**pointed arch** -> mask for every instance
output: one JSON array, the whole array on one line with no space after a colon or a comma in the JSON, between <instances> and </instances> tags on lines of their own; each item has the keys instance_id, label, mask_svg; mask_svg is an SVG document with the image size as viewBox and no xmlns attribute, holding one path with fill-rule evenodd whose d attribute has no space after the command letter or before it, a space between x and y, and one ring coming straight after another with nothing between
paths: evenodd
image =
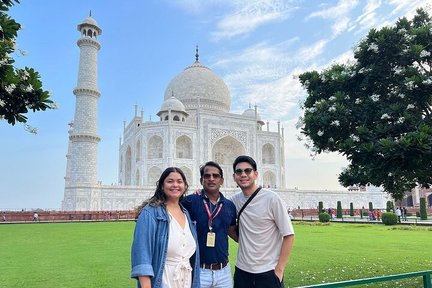
<instances>
[{"instance_id":1,"label":"pointed arch","mask_svg":"<svg viewBox=\"0 0 432 288\"><path fill-rule=\"evenodd\" d=\"M148 154L148 159L159 159L163 157L163 141L161 137L159 136L153 136L149 139L147 148Z\"/></svg>"},{"instance_id":2,"label":"pointed arch","mask_svg":"<svg viewBox=\"0 0 432 288\"><path fill-rule=\"evenodd\" d=\"M131 177L132 159L132 151L130 146L128 146L126 151L126 155L125 172L125 185L131 185Z\"/></svg>"},{"instance_id":3,"label":"pointed arch","mask_svg":"<svg viewBox=\"0 0 432 288\"><path fill-rule=\"evenodd\" d=\"M140 176L140 170L138 169L136 170L135 179L135 183L133 183L137 186L139 186L141 181Z\"/></svg>"},{"instance_id":4,"label":"pointed arch","mask_svg":"<svg viewBox=\"0 0 432 288\"><path fill-rule=\"evenodd\" d=\"M154 166L149 170L148 175L148 185L152 186L156 186L158 179L159 181L160 176L162 173L161 169L158 167Z\"/></svg>"},{"instance_id":5,"label":"pointed arch","mask_svg":"<svg viewBox=\"0 0 432 288\"><path fill-rule=\"evenodd\" d=\"M192 185L193 181L193 175L192 170L185 166L183 166L179 168L184 172L187 182L189 186Z\"/></svg>"},{"instance_id":6,"label":"pointed arch","mask_svg":"<svg viewBox=\"0 0 432 288\"><path fill-rule=\"evenodd\" d=\"M275 164L275 151L274 146L268 143L266 143L266 144L262 146L262 163L265 164Z\"/></svg>"},{"instance_id":7,"label":"pointed arch","mask_svg":"<svg viewBox=\"0 0 432 288\"><path fill-rule=\"evenodd\" d=\"M139 139L136 144L136 162L139 162L141 159L141 142Z\"/></svg>"},{"instance_id":8,"label":"pointed arch","mask_svg":"<svg viewBox=\"0 0 432 288\"><path fill-rule=\"evenodd\" d=\"M192 141L188 136L182 135L176 139L176 157L179 158L192 159Z\"/></svg>"},{"instance_id":9,"label":"pointed arch","mask_svg":"<svg viewBox=\"0 0 432 288\"><path fill-rule=\"evenodd\" d=\"M406 206L411 207L415 206L414 205L413 201L413 197L414 196L410 195L406 198Z\"/></svg>"},{"instance_id":10,"label":"pointed arch","mask_svg":"<svg viewBox=\"0 0 432 288\"><path fill-rule=\"evenodd\" d=\"M266 171L263 175L263 183L264 187L276 188L276 178L275 174L271 171Z\"/></svg>"},{"instance_id":11,"label":"pointed arch","mask_svg":"<svg viewBox=\"0 0 432 288\"><path fill-rule=\"evenodd\" d=\"M224 187L231 188L236 187L236 184L231 176L233 173L232 164L237 156L245 154L245 149L243 145L236 139L231 136L225 136L214 143L212 150L212 159L220 164L225 176L224 179Z\"/></svg>"}]
</instances>

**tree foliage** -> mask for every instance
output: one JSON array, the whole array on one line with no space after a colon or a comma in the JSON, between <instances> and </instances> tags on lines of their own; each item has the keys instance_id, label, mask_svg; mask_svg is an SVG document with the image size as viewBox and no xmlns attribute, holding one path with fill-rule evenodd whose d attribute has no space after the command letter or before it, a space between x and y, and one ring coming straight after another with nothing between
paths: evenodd
<instances>
[{"instance_id":1,"label":"tree foliage","mask_svg":"<svg viewBox=\"0 0 432 288\"><path fill-rule=\"evenodd\" d=\"M378 30L372 29L354 50L354 61L344 64L335 64L322 72L312 71L301 74L299 78L308 95L303 104L304 114L300 121L302 125L301 132L307 137L309 148L316 154L324 152L338 152L348 159L349 165L339 176L339 182L345 186L370 184L383 187L396 199L402 199L405 193L418 185L428 188L432 181L432 125L431 116L432 86L432 23L431 18L425 10L419 8L412 20L400 18L395 25Z\"/></svg>"},{"instance_id":2,"label":"tree foliage","mask_svg":"<svg viewBox=\"0 0 432 288\"><path fill-rule=\"evenodd\" d=\"M27 118L25 114L31 110L34 112L54 108L54 104L49 98L49 92L43 90L39 73L33 69L27 67L20 69L13 66L14 60L11 55L22 51L17 52L16 43L17 32L22 26L6 14L10 7L19 2L18 0L0 0L0 119L5 119L9 124L14 125L18 122L27 123Z\"/></svg>"}]
</instances>

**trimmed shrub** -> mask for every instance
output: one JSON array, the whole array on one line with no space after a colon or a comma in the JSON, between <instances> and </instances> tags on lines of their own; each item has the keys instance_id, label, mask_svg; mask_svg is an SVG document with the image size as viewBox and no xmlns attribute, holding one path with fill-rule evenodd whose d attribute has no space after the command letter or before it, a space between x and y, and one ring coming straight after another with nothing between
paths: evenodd
<instances>
[{"instance_id":1,"label":"trimmed shrub","mask_svg":"<svg viewBox=\"0 0 432 288\"><path fill-rule=\"evenodd\" d=\"M382 222L386 225L396 225L398 220L396 214L392 212L384 212L382 215Z\"/></svg>"},{"instance_id":2,"label":"trimmed shrub","mask_svg":"<svg viewBox=\"0 0 432 288\"><path fill-rule=\"evenodd\" d=\"M341 201L337 201L337 205L336 218L342 218L342 208Z\"/></svg>"},{"instance_id":3,"label":"trimmed shrub","mask_svg":"<svg viewBox=\"0 0 432 288\"><path fill-rule=\"evenodd\" d=\"M319 212L319 222L321 222L325 223L330 221L330 216L329 214L325 212L321 212L320 214Z\"/></svg>"},{"instance_id":4,"label":"trimmed shrub","mask_svg":"<svg viewBox=\"0 0 432 288\"><path fill-rule=\"evenodd\" d=\"M319 201L318 206L318 214L322 213L323 211L324 213L323 206L323 202L321 201Z\"/></svg>"},{"instance_id":5,"label":"trimmed shrub","mask_svg":"<svg viewBox=\"0 0 432 288\"><path fill-rule=\"evenodd\" d=\"M349 214L350 216L354 216L354 211L353 204L354 203L350 202L350 210Z\"/></svg>"},{"instance_id":6,"label":"trimmed shrub","mask_svg":"<svg viewBox=\"0 0 432 288\"><path fill-rule=\"evenodd\" d=\"M420 219L423 220L427 220L427 216L426 203L426 198L422 197L421 199L420 197Z\"/></svg>"}]
</instances>

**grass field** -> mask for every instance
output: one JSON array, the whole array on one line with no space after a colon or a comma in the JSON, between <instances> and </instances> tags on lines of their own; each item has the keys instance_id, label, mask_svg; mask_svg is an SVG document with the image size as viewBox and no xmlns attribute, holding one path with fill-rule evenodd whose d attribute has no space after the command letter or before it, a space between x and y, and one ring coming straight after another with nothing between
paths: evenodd
<instances>
[{"instance_id":1,"label":"grass field","mask_svg":"<svg viewBox=\"0 0 432 288\"><path fill-rule=\"evenodd\" d=\"M64 288L89 287L135 287L135 281L130 279L130 248L135 222L100 222L96 223L67 223L0 225L0 288L25 287L41 288L60 287ZM432 269L432 228L423 228L361 224L346 224L314 225L295 222L296 238L290 261L285 272L285 287L295 287L326 282L330 282ZM390 283L369 285L368 287L422 287L418 278ZM231 242L231 266L235 263L237 244Z\"/></svg>"}]
</instances>

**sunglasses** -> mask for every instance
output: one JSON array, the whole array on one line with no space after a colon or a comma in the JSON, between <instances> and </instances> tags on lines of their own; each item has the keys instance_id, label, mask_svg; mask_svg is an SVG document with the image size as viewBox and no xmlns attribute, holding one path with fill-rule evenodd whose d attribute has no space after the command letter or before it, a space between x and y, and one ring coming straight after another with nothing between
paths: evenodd
<instances>
[{"instance_id":1,"label":"sunglasses","mask_svg":"<svg viewBox=\"0 0 432 288\"><path fill-rule=\"evenodd\" d=\"M244 171L246 175L250 175L254 170L253 168L245 168L247 169L242 170L244 169L237 169L234 171L237 176L241 176L243 173Z\"/></svg>"},{"instance_id":2,"label":"sunglasses","mask_svg":"<svg viewBox=\"0 0 432 288\"><path fill-rule=\"evenodd\" d=\"M206 179L211 179L209 178L213 177L213 179L217 179L221 178L221 175L216 173L212 174L203 174L203 178Z\"/></svg>"}]
</instances>

